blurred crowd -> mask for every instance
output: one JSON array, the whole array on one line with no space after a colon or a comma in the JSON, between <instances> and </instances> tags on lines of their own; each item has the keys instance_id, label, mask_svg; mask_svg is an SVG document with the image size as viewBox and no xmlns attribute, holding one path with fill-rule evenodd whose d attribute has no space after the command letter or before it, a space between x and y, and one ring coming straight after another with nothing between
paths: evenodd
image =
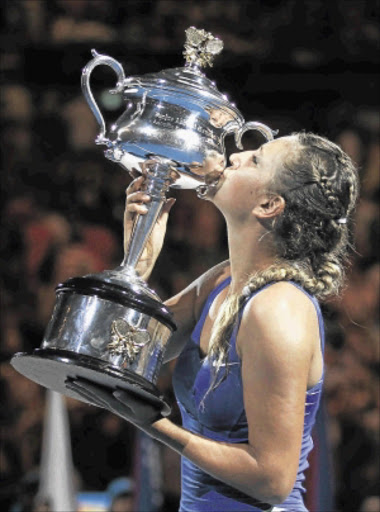
<instances>
[{"instance_id":1,"label":"blurred crowd","mask_svg":"<svg viewBox=\"0 0 380 512\"><path fill-rule=\"evenodd\" d=\"M94 143L99 128L79 89L54 82L48 87L23 81L24 52L26 48L60 47L68 64L72 44L112 43L147 53L164 54L176 48L180 57L186 27L194 25L221 35L228 53L258 62L272 58L298 66L299 72L325 66L339 58L353 64L364 58L369 70L376 66L380 35L378 2L336 0L328 4L322 1L270 0L264 10L261 2L227 2L216 0L171 1L43 0L5 0L3 7L2 60L1 129L2 232L0 277L2 310L1 391L0 501L7 509L19 495L25 495L25 511L36 484L33 478L40 460L45 391L13 370L8 361L13 353L38 348L55 302L55 285L69 278L116 267L122 259L122 222L126 188L131 179L126 172L105 158ZM323 105L322 114L300 115L297 110L265 113L272 127L301 128L332 137L359 164L361 196L356 215L355 247L343 296L324 305L327 329L325 403L328 414L328 434L334 466L336 511L380 511L379 476L379 315L379 129L378 105L342 100ZM211 266L228 257L223 219L210 203L198 200L193 191L175 191L177 202L171 213L165 245L149 284L164 299L178 291ZM68 399L73 454L78 490L103 490L118 476L133 476L135 431L117 416ZM179 459L174 453L164 450L165 492L167 511L176 509L179 491ZM170 398L170 365L164 367L159 385ZM288 100L278 84L278 102ZM240 104L245 102L243 89Z\"/></svg>"},{"instance_id":2,"label":"blurred crowd","mask_svg":"<svg viewBox=\"0 0 380 512\"><path fill-rule=\"evenodd\" d=\"M378 3L358 0L336 0L327 4L321 0L268 0L264 2L257 0L244 0L235 3L216 0L197 0L177 2L173 0L120 0L112 2L107 0L5 0L3 12L7 28L3 35L5 45L14 46L25 42L58 45L88 42L108 43L119 42L128 47L140 47L154 52L169 51L182 45L184 30L191 24L195 26L202 25L212 32L223 36L226 48L233 53L261 57L269 56L274 51L283 54L290 52L297 59L307 65L336 56L353 58L359 60L376 58L378 38ZM289 34L289 28L297 30Z\"/></svg>"}]
</instances>

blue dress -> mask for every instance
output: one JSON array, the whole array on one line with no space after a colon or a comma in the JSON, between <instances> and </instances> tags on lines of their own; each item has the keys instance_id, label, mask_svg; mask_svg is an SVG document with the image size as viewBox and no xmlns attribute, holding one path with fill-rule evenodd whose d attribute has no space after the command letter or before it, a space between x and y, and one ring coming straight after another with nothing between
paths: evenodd
<instances>
[{"instance_id":1,"label":"blue dress","mask_svg":"<svg viewBox=\"0 0 380 512\"><path fill-rule=\"evenodd\" d=\"M227 375L216 388L205 396L209 387L211 375L210 361L208 357L202 358L199 345L201 332L210 307L214 299L231 282L229 277L212 291L204 306L199 320L190 338L178 359L173 376L173 386L182 417L183 427L192 432L217 441L232 443L248 443L248 425L244 407L241 371L241 363L236 351L237 326L231 337L227 363L228 367ZM181 497L180 512L252 512L270 509L270 505L261 503L209 475L183 456L181 466ZM306 392L305 403L304 429L297 477L293 490L282 504L276 505L275 510L307 512L303 502L302 493L306 492L303 486L304 472L308 466L307 457L313 446L311 434L319 404L323 381L323 375L321 380L313 387ZM315 306L318 315L322 352L324 348L324 331L322 315L318 303L315 298L307 294ZM261 290L253 293L247 301ZM298 285L292 283L303 291Z\"/></svg>"}]
</instances>

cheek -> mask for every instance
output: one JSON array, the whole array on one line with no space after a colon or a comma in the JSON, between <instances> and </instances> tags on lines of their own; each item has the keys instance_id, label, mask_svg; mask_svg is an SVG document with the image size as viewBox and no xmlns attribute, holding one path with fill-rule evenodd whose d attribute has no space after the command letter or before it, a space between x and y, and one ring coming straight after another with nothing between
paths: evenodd
<instances>
[{"instance_id":1,"label":"cheek","mask_svg":"<svg viewBox=\"0 0 380 512\"><path fill-rule=\"evenodd\" d=\"M231 208L237 212L241 212L251 210L255 202L257 191L256 182L243 176L236 175L234 176L229 176L225 181L215 196L215 205L222 207Z\"/></svg>"}]
</instances>

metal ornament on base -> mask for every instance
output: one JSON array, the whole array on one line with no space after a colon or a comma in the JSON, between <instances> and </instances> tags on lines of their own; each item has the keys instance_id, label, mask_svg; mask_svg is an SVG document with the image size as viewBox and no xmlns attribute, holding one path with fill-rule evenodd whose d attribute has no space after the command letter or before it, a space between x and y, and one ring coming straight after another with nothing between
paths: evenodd
<instances>
[{"instance_id":1,"label":"metal ornament on base","mask_svg":"<svg viewBox=\"0 0 380 512\"><path fill-rule=\"evenodd\" d=\"M226 166L224 138L233 133L238 148L242 149L241 138L247 130L259 130L268 141L276 134L267 126L258 122L245 122L240 112L201 71L201 66L212 65L213 57L222 51L223 44L221 40L202 30L191 27L186 32L185 54L186 67L164 70L158 73L126 78L121 64L111 57L92 51L93 57L82 72L82 91L100 126L96 144L107 145L105 156L128 170L144 170L146 177L146 192L152 197L146 214L136 216L128 248L122 263L117 269L70 279L56 288L56 304L41 347L30 353L18 353L12 359L12 365L22 374L46 387L84 401L82 397L66 389L65 380L80 377L87 378L107 387L126 389L161 407L163 414L169 414L170 408L156 387L159 372L170 336L176 327L170 312L155 293L137 273L137 265L166 199L169 187L197 189L199 198L207 195L209 184L206 176L218 166ZM104 120L90 89L90 75L97 65L109 65L119 77L115 88L110 93L122 94L126 107L125 111L107 132Z\"/></svg>"}]
</instances>

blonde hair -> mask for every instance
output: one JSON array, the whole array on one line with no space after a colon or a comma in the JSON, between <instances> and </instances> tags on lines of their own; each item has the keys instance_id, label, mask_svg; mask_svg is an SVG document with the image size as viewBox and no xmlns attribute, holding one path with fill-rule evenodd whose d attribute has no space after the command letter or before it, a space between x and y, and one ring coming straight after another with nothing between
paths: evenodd
<instances>
[{"instance_id":1,"label":"blonde hair","mask_svg":"<svg viewBox=\"0 0 380 512\"><path fill-rule=\"evenodd\" d=\"M227 359L231 336L241 310L246 300L256 291L261 289L268 284L283 281L292 281L320 300L338 294L344 281L345 265L352 238L352 215L358 194L358 180L355 165L340 147L324 138L314 134L295 133L300 148L291 162L284 162L271 185L272 191L283 196L285 200L285 210L275 219L272 231L273 238L278 254L278 260L271 266L248 277L247 282L241 294L228 296L218 313L211 335L208 356L214 360L214 373L210 387L204 398L216 385L218 371Z\"/></svg>"}]
</instances>

